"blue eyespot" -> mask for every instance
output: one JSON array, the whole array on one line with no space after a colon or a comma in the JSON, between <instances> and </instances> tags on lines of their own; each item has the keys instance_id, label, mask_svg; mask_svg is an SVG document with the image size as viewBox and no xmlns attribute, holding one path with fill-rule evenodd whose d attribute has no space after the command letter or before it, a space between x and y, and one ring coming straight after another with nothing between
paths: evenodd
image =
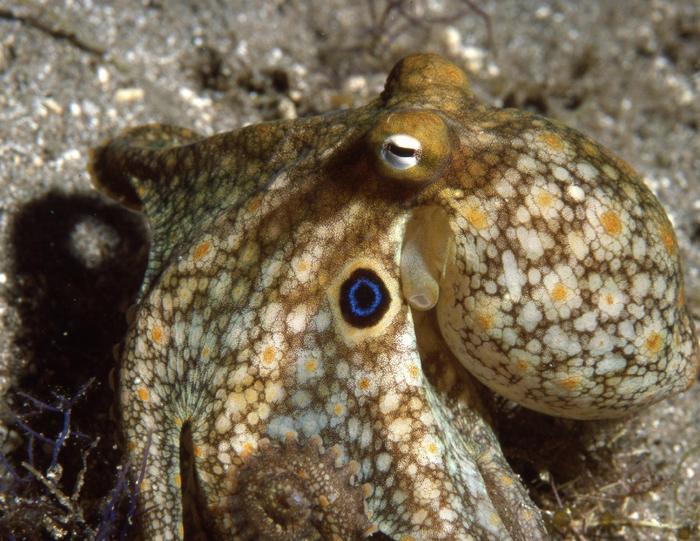
<instances>
[{"instance_id":1,"label":"blue eyespot","mask_svg":"<svg viewBox=\"0 0 700 541\"><path fill-rule=\"evenodd\" d=\"M342 315L347 322L356 327L367 327L375 325L387 311L390 303L390 297L389 293L380 277L373 271L369 269L357 269L342 284L340 290L340 306Z\"/></svg>"}]
</instances>

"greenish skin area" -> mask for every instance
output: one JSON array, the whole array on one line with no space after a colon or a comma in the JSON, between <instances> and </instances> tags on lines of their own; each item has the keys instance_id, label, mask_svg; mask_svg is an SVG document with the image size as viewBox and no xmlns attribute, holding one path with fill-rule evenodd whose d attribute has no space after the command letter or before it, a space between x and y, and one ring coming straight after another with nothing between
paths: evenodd
<instances>
[{"instance_id":1,"label":"greenish skin area","mask_svg":"<svg viewBox=\"0 0 700 541\"><path fill-rule=\"evenodd\" d=\"M683 297L682 275L674 233L659 203L629 166L572 129L525 112L492 109L476 102L460 69L436 55L411 55L394 67L381 96L362 108L304 119L266 123L206 138L181 128L154 125L131 129L93 151L91 169L96 186L125 205L145 212L152 234L149 265L122 353L119 396L124 433L132 463L147 461L140 498L143 539L183 539L183 499L190 499L211 538L328 539L361 538L378 529L397 539L545 539L547 535L539 512L503 457L480 397L480 383L526 406L548 414L585 420L624 416L689 386L698 370L696 343ZM413 164L387 159L386 136L410 135L421 147ZM289 478L312 522L284 518L266 503L291 492ZM184 426L189 429L196 493L183 495L180 438ZM305 482L308 477L284 463L313 464L320 470L338 468L325 484ZM270 445L278 452L282 477L272 475ZM309 442L319 443L335 457L310 451ZM376 289L357 283L358 276L369 277Z\"/></svg>"}]
</instances>

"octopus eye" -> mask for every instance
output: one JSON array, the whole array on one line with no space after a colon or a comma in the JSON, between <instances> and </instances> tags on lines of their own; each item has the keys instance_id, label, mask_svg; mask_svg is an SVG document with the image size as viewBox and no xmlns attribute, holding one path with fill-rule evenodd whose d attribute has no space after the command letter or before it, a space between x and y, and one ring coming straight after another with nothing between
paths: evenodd
<instances>
[{"instance_id":1,"label":"octopus eye","mask_svg":"<svg viewBox=\"0 0 700 541\"><path fill-rule=\"evenodd\" d=\"M385 285L379 276L372 270L362 268L354 271L342 284L340 288L340 309L343 317L351 326L363 328L372 326L379 322L390 306L390 295Z\"/></svg>"},{"instance_id":2,"label":"octopus eye","mask_svg":"<svg viewBox=\"0 0 700 541\"><path fill-rule=\"evenodd\" d=\"M441 115L431 111L417 110L390 111L380 115L375 124L367 133L367 148L374 171L382 178L388 181L396 181L406 185L424 186L439 177L449 163L452 152L452 138L448 126Z\"/></svg>"},{"instance_id":3,"label":"octopus eye","mask_svg":"<svg viewBox=\"0 0 700 541\"><path fill-rule=\"evenodd\" d=\"M417 165L422 155L422 147L420 141L410 135L402 134L395 134L386 138L382 146L380 154L382 159L389 165L394 168L400 170L408 169Z\"/></svg>"}]
</instances>

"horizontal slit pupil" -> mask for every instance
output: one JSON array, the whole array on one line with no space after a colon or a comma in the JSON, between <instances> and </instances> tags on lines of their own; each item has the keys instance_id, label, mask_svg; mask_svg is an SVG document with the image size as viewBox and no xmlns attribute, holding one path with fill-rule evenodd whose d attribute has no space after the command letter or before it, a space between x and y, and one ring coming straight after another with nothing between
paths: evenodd
<instances>
[{"instance_id":1,"label":"horizontal slit pupil","mask_svg":"<svg viewBox=\"0 0 700 541\"><path fill-rule=\"evenodd\" d=\"M400 157L415 157L416 149L405 147L399 146L394 143L389 143L388 150L393 154Z\"/></svg>"}]
</instances>

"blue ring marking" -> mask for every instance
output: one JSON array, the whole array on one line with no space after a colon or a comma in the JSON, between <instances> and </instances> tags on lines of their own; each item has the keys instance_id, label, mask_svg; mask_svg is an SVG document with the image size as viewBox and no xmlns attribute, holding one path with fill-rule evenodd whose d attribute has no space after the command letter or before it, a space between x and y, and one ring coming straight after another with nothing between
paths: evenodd
<instances>
[{"instance_id":1,"label":"blue ring marking","mask_svg":"<svg viewBox=\"0 0 700 541\"><path fill-rule=\"evenodd\" d=\"M350 303L351 310L353 314L359 317L364 317L371 316L378 308L382 300L382 293L379 285L372 281L366 278L358 278L352 285L348 293L348 299ZM374 297L371 305L367 308L362 308L358 303L356 296L358 289L363 285L370 288Z\"/></svg>"}]
</instances>

